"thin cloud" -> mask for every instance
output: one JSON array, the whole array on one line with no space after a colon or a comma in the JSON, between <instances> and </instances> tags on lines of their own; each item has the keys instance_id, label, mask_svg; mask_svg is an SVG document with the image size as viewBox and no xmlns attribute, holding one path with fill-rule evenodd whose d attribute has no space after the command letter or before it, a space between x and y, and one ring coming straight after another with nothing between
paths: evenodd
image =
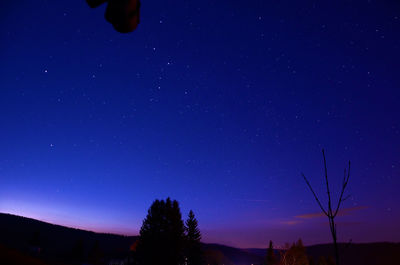
<instances>
[{"instance_id":1,"label":"thin cloud","mask_svg":"<svg viewBox=\"0 0 400 265\"><path fill-rule=\"evenodd\" d=\"M312 213L299 215L295 216L295 218L308 219L323 217L325 216L325 214L321 212L322 213Z\"/></svg>"},{"instance_id":2,"label":"thin cloud","mask_svg":"<svg viewBox=\"0 0 400 265\"><path fill-rule=\"evenodd\" d=\"M342 222L338 221L340 222L334 222L337 224L341 226L358 226L366 223L362 222Z\"/></svg>"},{"instance_id":3,"label":"thin cloud","mask_svg":"<svg viewBox=\"0 0 400 265\"><path fill-rule=\"evenodd\" d=\"M293 218L295 219L282 221L280 223L285 225L294 226L292 225L297 225L304 222L303 220L306 219L311 219L325 217L325 214L321 212L317 213L313 213L298 215ZM357 206L355 207L345 208L341 210L338 212L338 216L343 216L351 214L352 212L367 209L370 207L366 206ZM357 222L338 222L342 225L349 226L354 225L358 225L361 223Z\"/></svg>"},{"instance_id":4,"label":"thin cloud","mask_svg":"<svg viewBox=\"0 0 400 265\"><path fill-rule=\"evenodd\" d=\"M345 208L341 210L339 210L338 215L339 216L343 216L348 215L352 212L369 208L370 207L364 206L354 206L356 207ZM320 213L312 213L299 215L295 216L295 218L306 219L311 219L316 218L325 217L325 214L322 212L318 212Z\"/></svg>"},{"instance_id":5,"label":"thin cloud","mask_svg":"<svg viewBox=\"0 0 400 265\"><path fill-rule=\"evenodd\" d=\"M304 221L298 220L290 220L288 221L282 221L281 224L287 225L291 226L296 225L303 222Z\"/></svg>"}]
</instances>

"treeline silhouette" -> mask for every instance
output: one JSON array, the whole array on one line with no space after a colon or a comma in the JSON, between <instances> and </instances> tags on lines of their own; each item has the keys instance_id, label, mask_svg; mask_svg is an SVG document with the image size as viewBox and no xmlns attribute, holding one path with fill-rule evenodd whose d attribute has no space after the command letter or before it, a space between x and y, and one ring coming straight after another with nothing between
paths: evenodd
<instances>
[{"instance_id":1,"label":"treeline silhouette","mask_svg":"<svg viewBox=\"0 0 400 265\"><path fill-rule=\"evenodd\" d=\"M182 217L178 202L168 198L164 200L155 200L149 209L146 217L143 222L139 236L129 237L117 235L97 233L55 225L27 218L6 214L0 214L0 264L53 264L57 265L72 264L79 264L94 265L98 264L171 265L200 265L204 264L215 265L240 265L244 264L265 265L334 265L334 259L332 258L333 244L311 246L306 248L300 240L291 245L287 244L284 250L275 250L271 241L268 249L239 249L222 245L200 243L201 233L194 212L190 211L185 222ZM374 243L370 244L338 244L342 259L341 265L394 265L400 264L400 244L392 243Z\"/></svg>"}]
</instances>

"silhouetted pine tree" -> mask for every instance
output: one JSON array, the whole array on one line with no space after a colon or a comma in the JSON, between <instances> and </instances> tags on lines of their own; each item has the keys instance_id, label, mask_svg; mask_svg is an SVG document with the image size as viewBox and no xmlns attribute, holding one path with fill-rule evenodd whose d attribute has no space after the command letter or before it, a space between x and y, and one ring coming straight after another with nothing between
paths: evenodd
<instances>
[{"instance_id":1,"label":"silhouetted pine tree","mask_svg":"<svg viewBox=\"0 0 400 265\"><path fill-rule=\"evenodd\" d=\"M199 265L203 263L203 252L202 252L200 240L201 240L201 235L200 231L198 227L198 223L192 210L190 210L187 221L186 222L186 246L185 251L186 261L187 265Z\"/></svg>"},{"instance_id":2,"label":"silhouetted pine tree","mask_svg":"<svg viewBox=\"0 0 400 265\"><path fill-rule=\"evenodd\" d=\"M274 251L273 246L273 244L271 240L269 243L269 248L267 250L267 254L265 260L265 264L268 265L273 265L277 264L277 262Z\"/></svg>"},{"instance_id":3,"label":"silhouetted pine tree","mask_svg":"<svg viewBox=\"0 0 400 265\"><path fill-rule=\"evenodd\" d=\"M178 202L174 200L173 203L169 197L165 200L158 200L154 201L149 210L146 218L143 222L140 232L140 237L137 249L137 262L141 265L178 265L183 264L183 260L184 227Z\"/></svg>"}]
</instances>

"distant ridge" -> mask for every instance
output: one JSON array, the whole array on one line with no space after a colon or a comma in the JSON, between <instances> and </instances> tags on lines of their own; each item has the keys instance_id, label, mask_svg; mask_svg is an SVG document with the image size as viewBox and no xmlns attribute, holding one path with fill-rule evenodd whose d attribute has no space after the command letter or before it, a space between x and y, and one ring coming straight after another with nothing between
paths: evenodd
<instances>
[{"instance_id":1,"label":"distant ridge","mask_svg":"<svg viewBox=\"0 0 400 265\"><path fill-rule=\"evenodd\" d=\"M42 259L52 264L69 264L64 262L69 259L73 250L78 244L82 243L87 250L87 252L97 244L104 254L105 259L121 259L129 255L129 248L138 238L138 236L126 236L88 231L80 229L66 227L45 222L30 218L8 214L0 213L0 245L16 250L25 255L29 250L32 239L38 237L39 244L43 251L41 255ZM237 264L261 264L263 258L240 249L216 244L203 244L206 256L211 265L212 261L218 262L222 262L226 265Z\"/></svg>"},{"instance_id":2,"label":"distant ridge","mask_svg":"<svg viewBox=\"0 0 400 265\"><path fill-rule=\"evenodd\" d=\"M129 255L129 248L138 238L138 236L126 236L103 233L99 233L57 225L25 217L8 214L0 213L0 265L5 254L1 251L7 251L7 253L20 253L20 256L26 259L31 250L32 245L39 245L41 249L40 255L33 257L34 262L28 264L35 264L43 261L49 264L72 264L67 262L78 245L84 247L86 256L95 246L102 250L103 258L108 259L121 259ZM342 256L342 265L400 265L400 243L384 243L340 244L340 248ZM207 261L210 264L240 265L249 264L262 264L267 249L256 249L258 248L242 249L236 248L219 244L203 244L203 248L205 252ZM320 244L307 247L307 254L311 256L317 261L320 256L330 256L332 252L332 245L328 244Z\"/></svg>"},{"instance_id":3,"label":"distant ridge","mask_svg":"<svg viewBox=\"0 0 400 265\"><path fill-rule=\"evenodd\" d=\"M0 216L9 216L12 218L19 218L24 219L33 223L39 223L46 224L52 226L58 227L64 229L64 228L76 230L84 232L94 233L98 234L109 235L114 235L126 237L131 237L125 235L116 233L100 232L93 231L88 229L80 228L69 226L57 224L52 223L47 221L36 219L29 217L7 213L4 213L0 212ZM131 236L134 237L138 237L136 236Z\"/></svg>"},{"instance_id":4,"label":"distant ridge","mask_svg":"<svg viewBox=\"0 0 400 265\"><path fill-rule=\"evenodd\" d=\"M71 252L78 244L82 244L88 251L97 244L102 250L106 257L123 257L129 250L129 246L139 238L131 235L131 237L104 233L97 233L80 229L66 227L15 215L0 213L0 244L27 254L31 248L32 244L38 244L42 250L41 255L47 260L56 261L69 259Z\"/></svg>"}]
</instances>

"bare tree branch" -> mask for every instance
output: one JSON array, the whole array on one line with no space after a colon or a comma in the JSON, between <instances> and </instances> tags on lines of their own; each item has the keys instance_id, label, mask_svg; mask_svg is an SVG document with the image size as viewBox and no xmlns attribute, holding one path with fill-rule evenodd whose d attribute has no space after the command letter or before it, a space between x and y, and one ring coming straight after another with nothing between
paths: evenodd
<instances>
[{"instance_id":1,"label":"bare tree branch","mask_svg":"<svg viewBox=\"0 0 400 265\"><path fill-rule=\"evenodd\" d=\"M329 226L333 241L335 253L336 265L339 265L339 251L337 243L337 234L336 225L334 220L338 213L341 205L345 200L349 198L349 195L343 198L350 176L350 160L347 171L345 167L344 173L340 195L335 211L332 210L332 203L330 190L328 178L327 167L326 159L324 149L322 149L324 166L325 179L328 198L328 210L325 210L320 201L318 197L314 191L310 183L303 173L301 173L307 185L311 191L314 197L322 211L328 218L329 222Z\"/></svg>"},{"instance_id":2,"label":"bare tree branch","mask_svg":"<svg viewBox=\"0 0 400 265\"><path fill-rule=\"evenodd\" d=\"M328 215L328 214L324 208L323 207L316 194L312 188L312 187L308 180L302 172L302 175L306 183L313 194L315 199L323 212L327 217Z\"/></svg>"},{"instance_id":3,"label":"bare tree branch","mask_svg":"<svg viewBox=\"0 0 400 265\"><path fill-rule=\"evenodd\" d=\"M347 173L347 177L346 174L346 168L344 172L345 172L343 180L341 192L337 207L334 213L333 217L337 217L336 216L339 210L341 203L349 197L347 195L347 197L343 199L343 196L349 180L350 174L350 167L351 165L349 160L349 163Z\"/></svg>"},{"instance_id":4,"label":"bare tree branch","mask_svg":"<svg viewBox=\"0 0 400 265\"><path fill-rule=\"evenodd\" d=\"M327 170L326 159L324 149L322 149L324 164L325 177L327 190L328 198L328 212L329 216L332 216L332 214L331 199L330 192L328 178Z\"/></svg>"},{"instance_id":5,"label":"bare tree branch","mask_svg":"<svg viewBox=\"0 0 400 265\"><path fill-rule=\"evenodd\" d=\"M350 195L346 196L346 197L342 199L342 203L343 202L350 198L352 196Z\"/></svg>"}]
</instances>

